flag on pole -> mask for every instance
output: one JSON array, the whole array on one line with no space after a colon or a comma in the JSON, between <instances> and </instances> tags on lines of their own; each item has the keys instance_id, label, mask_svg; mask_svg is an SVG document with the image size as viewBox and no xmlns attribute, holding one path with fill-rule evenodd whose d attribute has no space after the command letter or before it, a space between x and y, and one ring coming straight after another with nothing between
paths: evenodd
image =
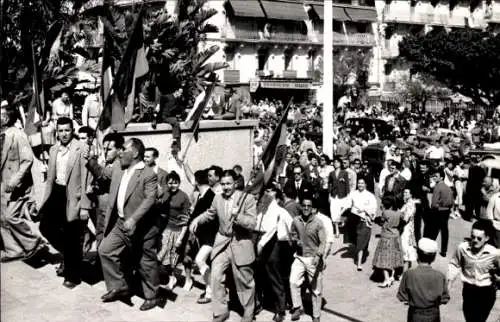
<instances>
[{"instance_id":1,"label":"flag on pole","mask_svg":"<svg viewBox=\"0 0 500 322\"><path fill-rule=\"evenodd\" d=\"M142 9L137 19L131 35L128 42L127 47L114 78L107 100L104 103L104 107L99 121L98 128L102 131L110 127L114 130L119 131L123 130L132 117L134 106L136 79L145 75L149 72L149 68L144 47L144 40L142 20Z\"/></svg>"},{"instance_id":2,"label":"flag on pole","mask_svg":"<svg viewBox=\"0 0 500 322\"><path fill-rule=\"evenodd\" d=\"M103 29L103 37L104 41L103 48L102 64L101 71L101 102L104 104L107 100L111 91L112 84L113 80L114 64L113 56L112 56L114 45L114 41L109 30L109 26L102 23L102 18L98 18Z\"/></svg>"},{"instance_id":3,"label":"flag on pole","mask_svg":"<svg viewBox=\"0 0 500 322\"><path fill-rule=\"evenodd\" d=\"M199 124L204 111L207 105L215 87L216 81L215 83L215 79L207 88L206 90L199 94L195 101L195 103L188 116L185 121L193 121L192 126L191 124L190 130L193 134L193 137L196 142L198 142L199 136Z\"/></svg>"},{"instance_id":4,"label":"flag on pole","mask_svg":"<svg viewBox=\"0 0 500 322\"><path fill-rule=\"evenodd\" d=\"M42 78L40 73L38 64L36 58L33 42L31 42L31 56L33 67L32 78L33 94L31 102L28 110L28 114L26 120L25 131L29 136L36 135L40 132L41 121L43 120L45 108L45 102ZM39 145L37 140L35 139L32 145Z\"/></svg>"},{"instance_id":5,"label":"flag on pole","mask_svg":"<svg viewBox=\"0 0 500 322\"><path fill-rule=\"evenodd\" d=\"M260 168L253 181L255 181L244 190L251 194L260 194L262 190L271 180L274 174L283 167L286 154L287 147L286 143L287 139L287 116L292 104L293 97L289 102L269 142L264 150L259 163Z\"/></svg>"}]
</instances>

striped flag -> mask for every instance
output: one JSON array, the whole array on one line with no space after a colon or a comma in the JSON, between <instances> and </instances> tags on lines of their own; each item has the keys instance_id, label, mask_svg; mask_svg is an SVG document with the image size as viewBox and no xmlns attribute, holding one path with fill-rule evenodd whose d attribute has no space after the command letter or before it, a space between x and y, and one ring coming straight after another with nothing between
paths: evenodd
<instances>
[{"instance_id":1,"label":"striped flag","mask_svg":"<svg viewBox=\"0 0 500 322\"><path fill-rule=\"evenodd\" d=\"M107 25L103 25L101 18L99 18L100 24L103 29L103 37L104 41L103 48L103 54L101 72L101 102L106 102L110 94L113 80L114 64L113 56L112 56L114 45L114 41L111 35Z\"/></svg>"},{"instance_id":2,"label":"striped flag","mask_svg":"<svg viewBox=\"0 0 500 322\"><path fill-rule=\"evenodd\" d=\"M207 88L206 90L199 94L195 101L194 105L187 117L185 121L193 121L190 130L193 134L195 141L198 142L199 136L199 124L204 111L209 101L215 87L216 81L215 83L215 79Z\"/></svg>"},{"instance_id":3,"label":"striped flag","mask_svg":"<svg viewBox=\"0 0 500 322\"><path fill-rule=\"evenodd\" d=\"M274 176L283 166L287 149L286 140L287 142L287 116L292 104L293 97L289 102L280 121L277 126L269 142L265 148L259 163L260 168L254 179L252 184L247 187L246 191L251 194L259 195L267 184L269 183Z\"/></svg>"},{"instance_id":4,"label":"striped flag","mask_svg":"<svg viewBox=\"0 0 500 322\"><path fill-rule=\"evenodd\" d=\"M36 58L33 42L31 42L31 52L33 67L32 81L33 83L33 94L31 102L29 107L28 114L26 120L25 131L27 135L31 137L32 141L32 145L36 146L37 145L43 144L41 138L36 139L38 135L41 135L40 130L41 122L43 119L45 108L45 102L43 86L43 82L40 73L39 67Z\"/></svg>"},{"instance_id":5,"label":"striped flag","mask_svg":"<svg viewBox=\"0 0 500 322\"><path fill-rule=\"evenodd\" d=\"M107 99L104 103L104 107L99 122L98 127L102 132L110 127L117 132L125 129L127 123L131 120L133 114L135 95L136 79L145 75L149 72L149 68L144 47L144 40L142 20L142 9L137 19L125 51L114 79Z\"/></svg>"}]
</instances>

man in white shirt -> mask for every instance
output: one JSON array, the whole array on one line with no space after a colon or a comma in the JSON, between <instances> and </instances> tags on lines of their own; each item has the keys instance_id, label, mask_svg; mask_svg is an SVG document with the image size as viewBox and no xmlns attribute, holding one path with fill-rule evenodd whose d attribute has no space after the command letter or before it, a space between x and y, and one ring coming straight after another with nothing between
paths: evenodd
<instances>
[{"instance_id":1,"label":"man in white shirt","mask_svg":"<svg viewBox=\"0 0 500 322\"><path fill-rule=\"evenodd\" d=\"M496 192L490 197L486 211L486 219L491 221L494 229L493 239L493 243L496 248L500 249L500 192Z\"/></svg>"},{"instance_id":2,"label":"man in white shirt","mask_svg":"<svg viewBox=\"0 0 500 322\"><path fill-rule=\"evenodd\" d=\"M99 255L101 260L104 278L108 292L100 298L105 302L111 302L119 300L130 300L131 292L121 258L123 253L139 246L142 254L138 262L131 262L139 273L145 300L140 309L141 311L150 310L159 304L158 294L159 280L159 272L156 253L157 238L159 231L154 214L151 210L155 204L157 193L157 176L151 167L146 167L143 161L145 148L140 139L132 138L125 142L120 158L121 167L114 167L110 185L109 204L106 215L106 221L104 229L104 238L99 247Z\"/></svg>"},{"instance_id":3,"label":"man in white shirt","mask_svg":"<svg viewBox=\"0 0 500 322\"><path fill-rule=\"evenodd\" d=\"M279 322L284 320L286 308L287 281L288 277L284 275L286 265L291 265L292 259L292 251L290 246L289 235L291 226L293 219L289 213L283 208L279 206L277 200L282 198L281 191L273 185L266 188L266 193L264 197L269 203L267 210L258 214L256 228L261 235L257 244L257 254L259 259L260 267L264 272L260 276L261 282L270 283L270 289L274 294L276 313L272 321Z\"/></svg>"}]
</instances>

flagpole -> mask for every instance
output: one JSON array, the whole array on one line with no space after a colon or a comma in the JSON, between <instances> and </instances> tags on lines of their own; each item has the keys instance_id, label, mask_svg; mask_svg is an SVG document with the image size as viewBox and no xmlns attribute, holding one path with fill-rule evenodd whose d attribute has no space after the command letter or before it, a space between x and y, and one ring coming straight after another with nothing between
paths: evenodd
<instances>
[{"instance_id":1,"label":"flagpole","mask_svg":"<svg viewBox=\"0 0 500 322\"><path fill-rule=\"evenodd\" d=\"M186 147L180 160L182 162L184 161L187 155L189 149L191 145L194 140L195 134L194 136L194 131L193 134L190 138L188 142ZM199 128L199 124L195 129L195 131Z\"/></svg>"},{"instance_id":2,"label":"flagpole","mask_svg":"<svg viewBox=\"0 0 500 322\"><path fill-rule=\"evenodd\" d=\"M43 122L45 114L42 108L40 98L40 91L38 83L39 80L38 75L38 65L36 61L35 49L34 48L33 40L31 40L31 46L33 66L34 91L33 95L35 96L35 103L36 107L35 112L40 114L40 122L38 126L41 139L40 143L41 145L41 152L40 159L45 166L47 164L45 156L45 142L43 132ZM43 86L43 79L42 81L42 88ZM34 122L34 117L33 120Z\"/></svg>"},{"instance_id":3,"label":"flagpole","mask_svg":"<svg viewBox=\"0 0 500 322\"><path fill-rule=\"evenodd\" d=\"M240 213L241 210L246 199L249 194L248 189L251 185L249 179L244 190L244 192L240 197L237 203L238 205L238 209L237 214L232 216L230 220L230 222L232 222L236 219L236 215ZM282 124L285 118L287 117L289 109L293 101L293 96L289 101L285 110L285 112L282 117L279 124ZM262 153L257 164L261 164L262 162L262 156L266 153ZM257 177L255 174L253 178ZM276 135L277 133L273 134Z\"/></svg>"}]
</instances>

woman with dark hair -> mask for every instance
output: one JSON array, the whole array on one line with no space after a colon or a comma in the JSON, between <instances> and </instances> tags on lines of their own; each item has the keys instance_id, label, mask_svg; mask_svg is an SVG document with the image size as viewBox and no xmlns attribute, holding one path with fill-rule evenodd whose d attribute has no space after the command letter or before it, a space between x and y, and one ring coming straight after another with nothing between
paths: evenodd
<instances>
[{"instance_id":1,"label":"woman with dark hair","mask_svg":"<svg viewBox=\"0 0 500 322\"><path fill-rule=\"evenodd\" d=\"M384 282L378 285L383 288L390 287L394 281L394 270L399 267L403 267L403 254L401 246L399 228L404 215L401 212L396 210L396 204L394 196L389 195L382 199L383 211L379 223L382 227L379 241L374 255L373 262L373 267L383 270L384 278Z\"/></svg>"},{"instance_id":2,"label":"woman with dark hair","mask_svg":"<svg viewBox=\"0 0 500 322\"><path fill-rule=\"evenodd\" d=\"M170 273L168 289L172 290L175 286L177 282L174 272L179 260L180 254L183 254L184 238L187 232L190 215L190 208L191 204L186 193L179 189L180 181L180 177L174 170L167 175L167 184L163 191L166 191L161 201L162 213L167 214L167 224L162 234L161 243L161 248L158 254L158 259L164 270Z\"/></svg>"},{"instance_id":3,"label":"woman with dark hair","mask_svg":"<svg viewBox=\"0 0 500 322\"><path fill-rule=\"evenodd\" d=\"M403 200L404 204L400 211L402 212L403 216L402 228L401 237L401 247L402 247L405 270L411 268L413 262L417 261L416 242L414 231L414 218L416 211L416 201L412 195L411 189L405 187L403 195Z\"/></svg>"}]
</instances>

